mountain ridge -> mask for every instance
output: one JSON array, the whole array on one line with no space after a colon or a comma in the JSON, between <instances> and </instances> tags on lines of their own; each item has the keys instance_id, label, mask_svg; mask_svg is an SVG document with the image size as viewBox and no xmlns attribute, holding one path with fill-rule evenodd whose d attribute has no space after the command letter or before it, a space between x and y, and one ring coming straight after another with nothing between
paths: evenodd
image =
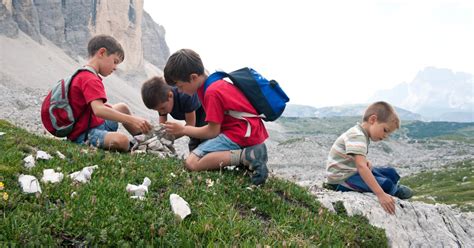
<instances>
[{"instance_id":1,"label":"mountain ridge","mask_svg":"<svg viewBox=\"0 0 474 248\"><path fill-rule=\"evenodd\" d=\"M362 116L365 110L369 104L351 104L335 106L331 106L318 108L306 105L288 104L284 111L283 116L288 117L314 117L321 118L341 116ZM399 107L395 106L395 109L402 120L423 120L423 117L420 115Z\"/></svg>"},{"instance_id":2,"label":"mountain ridge","mask_svg":"<svg viewBox=\"0 0 474 248\"><path fill-rule=\"evenodd\" d=\"M395 105L420 114L425 117L426 120L441 121L470 122L474 122L474 75L464 72L456 72L445 68L427 67L418 72L414 79L411 82L399 84L390 89L377 91L370 99L373 101L380 99L385 99Z\"/></svg>"}]
</instances>

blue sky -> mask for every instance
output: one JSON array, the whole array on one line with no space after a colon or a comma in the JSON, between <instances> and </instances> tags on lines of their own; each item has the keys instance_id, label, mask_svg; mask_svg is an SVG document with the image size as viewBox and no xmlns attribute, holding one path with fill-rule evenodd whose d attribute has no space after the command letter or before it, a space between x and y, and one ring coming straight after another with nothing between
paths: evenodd
<instances>
[{"instance_id":1,"label":"blue sky","mask_svg":"<svg viewBox=\"0 0 474 248\"><path fill-rule=\"evenodd\" d=\"M326 1L242 0L236 1L196 0L145 0L145 9L155 21L165 27L167 42L172 53L181 48L191 48L200 54L207 69L211 71L221 69L230 71L246 66L252 67L270 79L276 79L288 94L293 104L303 104L317 107L355 103L364 103L377 90L391 88L397 84L411 81L418 71L428 66L433 66L474 73L474 1L405 0L361 1L342 0Z\"/></svg>"}]
</instances>

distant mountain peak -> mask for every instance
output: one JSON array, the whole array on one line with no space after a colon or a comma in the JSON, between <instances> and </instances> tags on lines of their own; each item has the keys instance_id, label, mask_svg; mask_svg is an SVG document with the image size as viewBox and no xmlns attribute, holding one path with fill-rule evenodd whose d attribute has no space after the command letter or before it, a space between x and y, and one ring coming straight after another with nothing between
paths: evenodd
<instances>
[{"instance_id":1,"label":"distant mountain peak","mask_svg":"<svg viewBox=\"0 0 474 248\"><path fill-rule=\"evenodd\" d=\"M370 100L383 99L395 105L420 114L430 120L436 120L466 122L474 122L474 78L472 74L461 72L455 72L449 69L432 67L427 67L418 72L414 79L408 83L402 83L397 85L391 89L377 91Z\"/></svg>"}]
</instances>

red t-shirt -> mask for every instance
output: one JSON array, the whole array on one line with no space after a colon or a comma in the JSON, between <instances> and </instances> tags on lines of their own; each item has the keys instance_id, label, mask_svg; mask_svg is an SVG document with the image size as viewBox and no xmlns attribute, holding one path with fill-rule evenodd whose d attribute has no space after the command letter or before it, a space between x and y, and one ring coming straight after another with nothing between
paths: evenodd
<instances>
[{"instance_id":1,"label":"red t-shirt","mask_svg":"<svg viewBox=\"0 0 474 248\"><path fill-rule=\"evenodd\" d=\"M249 113L253 114L257 114L257 112L240 90L232 84L223 80L220 80L213 83L209 86L204 94L203 89L204 83L198 90L198 95L201 101L206 114L206 121L221 124L221 133L225 134L229 139L241 146L244 147L250 146L262 143L268 138L268 134L261 118L256 117L246 118L249 122L251 126L251 132L250 137L244 137L247 130L247 121L235 118L229 115L224 114L225 111L230 110Z\"/></svg>"},{"instance_id":2,"label":"red t-shirt","mask_svg":"<svg viewBox=\"0 0 474 248\"><path fill-rule=\"evenodd\" d=\"M87 129L89 118L91 116L90 128L96 127L104 123L104 120L94 115L90 104L93 100L102 99L104 103L108 100L107 99L104 86L100 77L88 71L81 71L73 79L71 83L69 95L69 100L72 107L74 117L79 119L76 123L72 132L67 138L70 140L74 140Z\"/></svg>"}]
</instances>

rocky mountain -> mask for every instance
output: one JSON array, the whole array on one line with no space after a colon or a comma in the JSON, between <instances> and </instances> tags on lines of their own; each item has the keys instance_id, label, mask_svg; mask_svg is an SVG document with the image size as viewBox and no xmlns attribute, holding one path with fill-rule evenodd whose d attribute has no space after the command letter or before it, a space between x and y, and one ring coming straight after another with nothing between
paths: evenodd
<instances>
[{"instance_id":1,"label":"rocky mountain","mask_svg":"<svg viewBox=\"0 0 474 248\"><path fill-rule=\"evenodd\" d=\"M125 60L111 76L104 78L109 103L126 102L135 113L150 118L156 118L156 114L146 109L141 99L140 92L141 83L152 75L160 75L170 52L165 40L165 28L154 22L143 9L143 0L85 1L73 0L69 1L59 0L2 0L0 4L0 43L1 47L0 66L0 118L10 120L16 124L26 124L28 129L35 132L42 131L39 114L40 105L49 88L61 78L66 77L87 61L87 41L96 34L108 34L114 36L123 46L125 53Z\"/></svg>"},{"instance_id":2,"label":"rocky mountain","mask_svg":"<svg viewBox=\"0 0 474 248\"><path fill-rule=\"evenodd\" d=\"M123 46L126 54L126 59L121 67L126 72L142 71L145 60L162 69L165 61L169 55L169 50L164 38L165 32L163 27L155 23L143 9L143 0L93 1L34 0L3 0L0 9L0 15L2 19L2 26L0 33L11 38L18 38L18 32L22 31L35 41L41 44L47 39L60 48L73 58L79 56L83 58L87 57L85 46L90 38L97 34L109 34L115 37Z\"/></svg>"},{"instance_id":3,"label":"rocky mountain","mask_svg":"<svg viewBox=\"0 0 474 248\"><path fill-rule=\"evenodd\" d=\"M368 104L360 104L348 105L334 106L318 108L313 107L304 105L300 105L288 104L284 111L283 116L290 117L315 117L320 118L340 116L362 116ZM422 120L422 116L402 108L394 107L402 120Z\"/></svg>"},{"instance_id":4,"label":"rocky mountain","mask_svg":"<svg viewBox=\"0 0 474 248\"><path fill-rule=\"evenodd\" d=\"M430 120L466 122L474 122L474 75L462 72L457 72L447 69L431 67L427 67L421 70L411 82L407 83L402 83L391 89L379 91L375 93L371 100L385 99L395 105L420 114Z\"/></svg>"}]
</instances>

